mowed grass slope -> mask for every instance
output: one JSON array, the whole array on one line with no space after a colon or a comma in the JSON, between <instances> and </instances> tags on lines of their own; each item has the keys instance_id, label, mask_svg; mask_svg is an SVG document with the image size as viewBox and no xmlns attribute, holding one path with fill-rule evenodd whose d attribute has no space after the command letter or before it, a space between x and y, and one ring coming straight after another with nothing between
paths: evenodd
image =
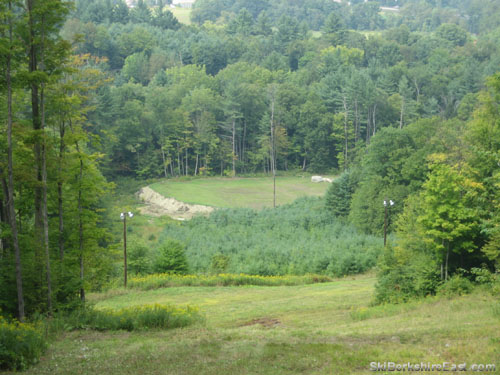
<instances>
[{"instance_id":1,"label":"mowed grass slope","mask_svg":"<svg viewBox=\"0 0 500 375\"><path fill-rule=\"evenodd\" d=\"M191 13L191 9L187 8L176 7L174 8L169 7L167 10L171 11L176 18L177 18L179 22L188 25L192 24L191 23L191 19L190 17Z\"/></svg>"},{"instance_id":2,"label":"mowed grass slope","mask_svg":"<svg viewBox=\"0 0 500 375\"><path fill-rule=\"evenodd\" d=\"M303 374L369 374L369 362L376 361L451 363L495 363L500 357L500 318L493 308L495 300L491 295L480 292L450 300L433 298L409 304L370 307L375 277L361 276L356 278L348 278L325 284L289 287L241 287L209 288L197 287L169 288L142 292L118 290L107 294L90 296L96 301L98 308L111 308L154 303L193 304L200 307L205 316L205 323L181 329L166 331L99 333L91 331L69 333L54 344L38 365L25 374L151 374L254 374L258 375Z\"/></svg>"},{"instance_id":3,"label":"mowed grass slope","mask_svg":"<svg viewBox=\"0 0 500 375\"><path fill-rule=\"evenodd\" d=\"M273 206L273 179L269 177L262 177L258 178L208 178L185 180L181 179L175 180L166 180L152 184L151 188L166 197L171 197L183 202L225 208L234 208L243 207L256 209ZM329 185L328 183L312 183L310 177L276 177L276 191L277 205L290 203L299 197L308 196L320 196L324 195Z\"/></svg>"}]
</instances>

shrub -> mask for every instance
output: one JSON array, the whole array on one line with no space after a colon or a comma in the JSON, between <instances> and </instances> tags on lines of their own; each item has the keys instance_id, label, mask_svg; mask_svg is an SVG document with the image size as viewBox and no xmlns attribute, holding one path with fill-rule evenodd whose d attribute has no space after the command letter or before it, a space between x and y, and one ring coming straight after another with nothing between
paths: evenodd
<instances>
[{"instance_id":1,"label":"shrub","mask_svg":"<svg viewBox=\"0 0 500 375\"><path fill-rule=\"evenodd\" d=\"M185 249L184 245L177 241L173 240L166 240L161 246L154 265L155 272L162 273L184 274L188 274L188 264L187 259L185 253Z\"/></svg>"},{"instance_id":2,"label":"shrub","mask_svg":"<svg viewBox=\"0 0 500 375\"><path fill-rule=\"evenodd\" d=\"M136 240L129 245L128 264L128 270L133 274L147 274L151 272L152 268L150 257L150 252L148 247L145 243Z\"/></svg>"},{"instance_id":3,"label":"shrub","mask_svg":"<svg viewBox=\"0 0 500 375\"><path fill-rule=\"evenodd\" d=\"M478 284L489 284L491 285L495 283L496 279L496 274L491 273L487 268L482 268L475 267L471 268L470 272L474 277L474 281Z\"/></svg>"},{"instance_id":4,"label":"shrub","mask_svg":"<svg viewBox=\"0 0 500 375\"><path fill-rule=\"evenodd\" d=\"M163 305L155 304L125 308L118 310L105 309L101 310L93 308L86 307L72 313L67 319L68 328L73 329L92 329L100 331L115 330L128 330L126 331L153 329L166 329L184 327L189 325L200 319L199 310L193 307L180 308L168 305Z\"/></svg>"},{"instance_id":5,"label":"shrub","mask_svg":"<svg viewBox=\"0 0 500 375\"><path fill-rule=\"evenodd\" d=\"M435 260L430 255L423 253L416 253L409 259L404 261L399 258L400 254L395 254L394 250L389 244L379 262L379 267L375 289L375 301L378 303L394 303L405 302L416 297L423 297L434 294L439 284L439 277Z\"/></svg>"},{"instance_id":6,"label":"shrub","mask_svg":"<svg viewBox=\"0 0 500 375\"><path fill-rule=\"evenodd\" d=\"M24 370L29 366L38 362L41 355L44 351L47 345L45 338L39 327L32 324L13 322L9 322L0 315L0 370Z\"/></svg>"},{"instance_id":7,"label":"shrub","mask_svg":"<svg viewBox=\"0 0 500 375\"><path fill-rule=\"evenodd\" d=\"M495 281L491 285L491 289L490 291L492 295L496 296L500 296L500 277L497 277Z\"/></svg>"},{"instance_id":8,"label":"shrub","mask_svg":"<svg viewBox=\"0 0 500 375\"><path fill-rule=\"evenodd\" d=\"M336 217L347 217L349 213L352 197L355 185L350 171L345 171L334 181L330 185L325 196L325 205Z\"/></svg>"},{"instance_id":9,"label":"shrub","mask_svg":"<svg viewBox=\"0 0 500 375\"><path fill-rule=\"evenodd\" d=\"M223 254L219 253L212 255L211 264L211 266L210 266L212 273L217 274L223 273L227 271L229 265L230 259L229 257Z\"/></svg>"},{"instance_id":10,"label":"shrub","mask_svg":"<svg viewBox=\"0 0 500 375\"><path fill-rule=\"evenodd\" d=\"M473 290L473 284L467 279L463 277L458 275L454 275L446 282L440 286L437 291L439 295L447 296L448 297L459 296L463 295L468 294Z\"/></svg>"}]
</instances>

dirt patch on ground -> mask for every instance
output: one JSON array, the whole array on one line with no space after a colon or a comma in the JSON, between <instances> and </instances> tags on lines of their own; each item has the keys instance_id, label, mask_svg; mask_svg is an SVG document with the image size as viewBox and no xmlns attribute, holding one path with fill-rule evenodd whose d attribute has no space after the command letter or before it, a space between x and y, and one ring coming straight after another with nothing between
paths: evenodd
<instances>
[{"instance_id":1,"label":"dirt patch on ground","mask_svg":"<svg viewBox=\"0 0 500 375\"><path fill-rule=\"evenodd\" d=\"M181 202L173 198L167 198L156 192L149 187L143 187L137 194L138 198L145 203L145 206L139 208L141 214L157 217L165 216L169 216L175 219L190 219L196 215L207 215L214 211L213 207L198 205L193 205Z\"/></svg>"},{"instance_id":2,"label":"dirt patch on ground","mask_svg":"<svg viewBox=\"0 0 500 375\"><path fill-rule=\"evenodd\" d=\"M245 326L260 325L267 328L273 328L281 324L281 322L277 319L270 318L264 317L265 318L260 318L254 319L241 325L241 326Z\"/></svg>"}]
</instances>

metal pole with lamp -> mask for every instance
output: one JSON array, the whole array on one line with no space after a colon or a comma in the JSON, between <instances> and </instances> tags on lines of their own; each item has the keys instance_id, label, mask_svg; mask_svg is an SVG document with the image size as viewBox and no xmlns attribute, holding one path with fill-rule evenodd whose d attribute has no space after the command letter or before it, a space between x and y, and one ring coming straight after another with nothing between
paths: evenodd
<instances>
[{"instance_id":1,"label":"metal pole with lamp","mask_svg":"<svg viewBox=\"0 0 500 375\"><path fill-rule=\"evenodd\" d=\"M384 224L384 248L386 245L387 232L388 220L388 207L392 207L394 205L394 201L391 200L390 199L388 203L387 200L384 200L385 213Z\"/></svg>"},{"instance_id":2,"label":"metal pole with lamp","mask_svg":"<svg viewBox=\"0 0 500 375\"><path fill-rule=\"evenodd\" d=\"M126 245L127 247L126 230L127 232L126 225L126 219L128 215L131 219L133 217L133 213L131 212L122 213L120 215L121 219L122 219L124 224L123 229L123 234L124 254L124 286L126 289L127 285L127 252Z\"/></svg>"}]
</instances>

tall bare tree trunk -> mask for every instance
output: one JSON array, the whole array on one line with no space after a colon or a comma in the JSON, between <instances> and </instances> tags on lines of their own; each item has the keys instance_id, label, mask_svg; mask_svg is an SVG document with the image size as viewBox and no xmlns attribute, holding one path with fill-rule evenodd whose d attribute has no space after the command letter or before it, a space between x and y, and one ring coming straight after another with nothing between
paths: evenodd
<instances>
[{"instance_id":1,"label":"tall bare tree trunk","mask_svg":"<svg viewBox=\"0 0 500 375\"><path fill-rule=\"evenodd\" d=\"M445 279L447 282L448 278L448 265L449 255L450 245L448 241L447 245L447 249L445 263Z\"/></svg>"},{"instance_id":2,"label":"tall bare tree trunk","mask_svg":"<svg viewBox=\"0 0 500 375\"><path fill-rule=\"evenodd\" d=\"M164 150L162 149L163 166L164 168L164 177L167 178L168 176L167 171L168 165L167 167L166 160Z\"/></svg>"},{"instance_id":3,"label":"tall bare tree trunk","mask_svg":"<svg viewBox=\"0 0 500 375\"><path fill-rule=\"evenodd\" d=\"M0 199L0 224L5 222L8 225L10 225L6 213L6 203L8 199L8 192L5 197L5 201ZM2 228L0 225L0 262L3 258L4 252L4 240L2 234ZM7 186L7 182L5 180L5 186ZM1 268L0 271L1 273Z\"/></svg>"},{"instance_id":4,"label":"tall bare tree trunk","mask_svg":"<svg viewBox=\"0 0 500 375\"><path fill-rule=\"evenodd\" d=\"M42 178L42 152L41 139L42 127L40 115L39 100L39 90L38 83L32 79L30 84L31 88L31 96L32 118L33 128L35 133L34 152L36 175L36 183L34 189L34 200L35 216L34 220L35 228L35 236L36 240L34 248L35 252L35 261L39 264L43 264L43 255L42 257L44 239L43 226L43 220L42 187L43 183ZM34 0L26 0L26 4L28 12L29 21L29 72L34 73L38 71L38 67L33 14ZM41 294L43 282L43 270L40 266L37 277L39 285L38 289Z\"/></svg>"},{"instance_id":5,"label":"tall bare tree trunk","mask_svg":"<svg viewBox=\"0 0 500 375\"><path fill-rule=\"evenodd\" d=\"M49 228L48 219L47 196L47 179L46 156L46 145L44 140L44 144L42 146L42 196L43 228L43 244L45 253L46 271L47 293L47 307L50 314L52 311L52 293L51 270L50 258L49 245ZM43 97L43 90L42 92L42 99ZM42 119L44 117L42 114Z\"/></svg>"},{"instance_id":6,"label":"tall bare tree trunk","mask_svg":"<svg viewBox=\"0 0 500 375\"><path fill-rule=\"evenodd\" d=\"M9 213L9 196L8 177L9 176L5 177L5 172L0 165L0 175L2 176L1 180L2 184L3 196L3 200L0 199L1 216L0 221L6 222L8 226L10 226ZM6 239L2 239L2 249L1 247L2 252L0 255L0 260L3 256L4 252L8 249L12 248L12 244Z\"/></svg>"},{"instance_id":7,"label":"tall bare tree trunk","mask_svg":"<svg viewBox=\"0 0 500 375\"><path fill-rule=\"evenodd\" d=\"M442 259L441 266L441 280L444 280L444 264ZM442 240L442 244L444 247L444 240Z\"/></svg>"},{"instance_id":8,"label":"tall bare tree trunk","mask_svg":"<svg viewBox=\"0 0 500 375\"><path fill-rule=\"evenodd\" d=\"M166 178L168 177L167 172L167 167L165 154L163 145L161 146L162 158L163 165L164 177Z\"/></svg>"},{"instance_id":9,"label":"tall bare tree trunk","mask_svg":"<svg viewBox=\"0 0 500 375\"><path fill-rule=\"evenodd\" d=\"M79 161L78 189L78 195L77 204L78 216L79 238L79 255L80 277L80 298L82 302L85 302L84 275L84 240L83 217L83 206L82 199L83 191L82 186L84 165L82 156L78 141L75 141L75 144L78 155ZM70 119L70 127L73 132L73 128Z\"/></svg>"},{"instance_id":10,"label":"tall bare tree trunk","mask_svg":"<svg viewBox=\"0 0 500 375\"><path fill-rule=\"evenodd\" d=\"M243 163L243 172L246 173L245 155L246 147L246 141L247 125L246 120L244 120L243 137L242 142L242 146L241 159Z\"/></svg>"},{"instance_id":11,"label":"tall bare tree trunk","mask_svg":"<svg viewBox=\"0 0 500 375\"><path fill-rule=\"evenodd\" d=\"M178 170L178 176L181 176L181 166L180 151L178 143L177 145L177 154Z\"/></svg>"},{"instance_id":12,"label":"tall bare tree trunk","mask_svg":"<svg viewBox=\"0 0 500 375\"><path fill-rule=\"evenodd\" d=\"M52 292L51 269L50 261L49 240L48 206L47 205L47 167L46 163L47 155L47 147L45 133L45 84L42 80L41 87L40 98L41 120L42 142L42 202L43 224L43 243L45 252L46 270L47 294L47 307L50 315L52 312ZM45 38L44 19L42 16L42 38L41 61L42 72L45 68L44 61L44 48Z\"/></svg>"},{"instance_id":13,"label":"tall bare tree trunk","mask_svg":"<svg viewBox=\"0 0 500 375\"><path fill-rule=\"evenodd\" d=\"M271 139L271 166L273 177L273 207L276 208L276 161L275 138L275 123L274 119L275 113L275 104L274 87L271 95L271 119L270 123Z\"/></svg>"},{"instance_id":14,"label":"tall bare tree trunk","mask_svg":"<svg viewBox=\"0 0 500 375\"><path fill-rule=\"evenodd\" d=\"M58 205L59 227L59 255L61 263L61 268L64 260L64 233L63 200L63 177L62 179L63 162L65 147L65 139L64 141L65 133L65 124L63 119L60 125L60 141L59 150L58 181L57 185L58 195Z\"/></svg>"},{"instance_id":15,"label":"tall bare tree trunk","mask_svg":"<svg viewBox=\"0 0 500 375\"><path fill-rule=\"evenodd\" d=\"M421 102L420 101L420 88L418 83L417 78L414 78L413 82L416 89L417 98L416 99L417 103Z\"/></svg>"},{"instance_id":16,"label":"tall bare tree trunk","mask_svg":"<svg viewBox=\"0 0 500 375\"><path fill-rule=\"evenodd\" d=\"M366 137L365 141L368 146L370 139L370 129L371 121L370 123L371 117L370 119L371 113L371 111L369 107L368 106L367 112L367 116L366 133Z\"/></svg>"},{"instance_id":17,"label":"tall bare tree trunk","mask_svg":"<svg viewBox=\"0 0 500 375\"><path fill-rule=\"evenodd\" d=\"M355 108L355 144L357 144L359 135L359 119L358 106L358 102L356 98L355 100L354 106Z\"/></svg>"},{"instance_id":18,"label":"tall bare tree trunk","mask_svg":"<svg viewBox=\"0 0 500 375\"><path fill-rule=\"evenodd\" d=\"M8 4L9 8L9 17L8 21L9 25L9 52L7 56L6 78L7 88L7 102L8 112L7 127L8 149L8 197L7 201L8 209L8 219L12 233L12 240L15 256L15 264L16 282L18 305L18 317L20 321L24 321L25 317L23 288L22 281L22 274L21 255L18 238L14 197L13 166L13 153L12 130L13 123L12 104L12 96L11 65L13 36L12 17L12 2L9 0Z\"/></svg>"},{"instance_id":19,"label":"tall bare tree trunk","mask_svg":"<svg viewBox=\"0 0 500 375\"><path fill-rule=\"evenodd\" d=\"M23 228L22 223L23 223L22 218L22 212L21 208L17 207L19 208L17 209L19 221L18 222L18 234L23 232ZM19 196L23 196L23 191L22 186L23 185L19 186Z\"/></svg>"},{"instance_id":20,"label":"tall bare tree trunk","mask_svg":"<svg viewBox=\"0 0 500 375\"><path fill-rule=\"evenodd\" d=\"M405 100L404 96L402 96L400 118L400 124L399 129L402 129L404 120L405 108Z\"/></svg>"},{"instance_id":21,"label":"tall bare tree trunk","mask_svg":"<svg viewBox=\"0 0 500 375\"><path fill-rule=\"evenodd\" d=\"M345 143L344 156L344 169L345 171L348 167L348 112L347 99L344 95L343 99L344 113L344 139Z\"/></svg>"},{"instance_id":22,"label":"tall bare tree trunk","mask_svg":"<svg viewBox=\"0 0 500 375\"><path fill-rule=\"evenodd\" d=\"M80 162L79 179L78 204L79 229L79 251L80 273L80 280L81 284L80 293L80 298L82 302L85 302L84 276L84 253L83 255L84 247L84 239L83 222L82 191L83 167L83 162L80 153L78 149Z\"/></svg>"},{"instance_id":23,"label":"tall bare tree trunk","mask_svg":"<svg viewBox=\"0 0 500 375\"><path fill-rule=\"evenodd\" d=\"M236 134L235 119L233 119L232 124L232 174L234 178L236 175L236 141L235 143Z\"/></svg>"}]
</instances>

